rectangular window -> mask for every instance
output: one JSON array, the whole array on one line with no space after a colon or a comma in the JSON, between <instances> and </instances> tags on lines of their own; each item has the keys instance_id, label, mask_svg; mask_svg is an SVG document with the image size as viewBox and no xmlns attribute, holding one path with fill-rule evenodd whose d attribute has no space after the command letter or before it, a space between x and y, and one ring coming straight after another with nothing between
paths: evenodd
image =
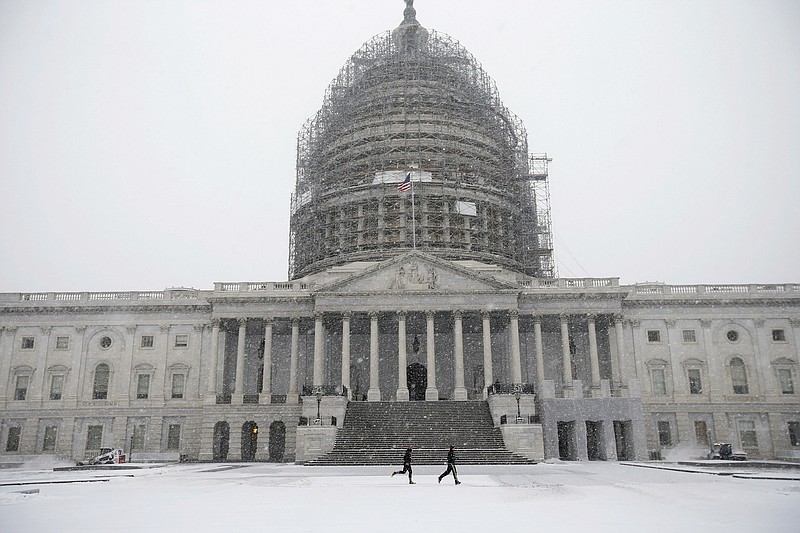
<instances>
[{"instance_id":1,"label":"rectangular window","mask_svg":"<svg viewBox=\"0 0 800 533\"><path fill-rule=\"evenodd\" d=\"M790 369L779 369L777 371L781 389L782 394L794 394L792 374Z\"/></svg>"},{"instance_id":2,"label":"rectangular window","mask_svg":"<svg viewBox=\"0 0 800 533\"><path fill-rule=\"evenodd\" d=\"M30 336L24 336L26 337L22 337L21 345L21 349L24 350L30 350L34 349L35 342L35 338Z\"/></svg>"},{"instance_id":3,"label":"rectangular window","mask_svg":"<svg viewBox=\"0 0 800 533\"><path fill-rule=\"evenodd\" d=\"M143 335L141 338L141 342L140 344L141 348L153 348L154 346L154 336L150 335Z\"/></svg>"},{"instance_id":4,"label":"rectangular window","mask_svg":"<svg viewBox=\"0 0 800 533\"><path fill-rule=\"evenodd\" d=\"M14 398L16 400L25 400L29 383L30 376L24 375L22 376L17 376L16 383L15 393Z\"/></svg>"},{"instance_id":5,"label":"rectangular window","mask_svg":"<svg viewBox=\"0 0 800 533\"><path fill-rule=\"evenodd\" d=\"M788 428L790 443L793 446L800 446L800 422L792 421L788 423Z\"/></svg>"},{"instance_id":6,"label":"rectangular window","mask_svg":"<svg viewBox=\"0 0 800 533\"><path fill-rule=\"evenodd\" d=\"M177 334L175 337L175 347L188 347L189 340L188 335L189 334Z\"/></svg>"},{"instance_id":7,"label":"rectangular window","mask_svg":"<svg viewBox=\"0 0 800 533\"><path fill-rule=\"evenodd\" d=\"M786 342L785 333L786 332L782 329L773 329L772 332L772 340L775 342Z\"/></svg>"},{"instance_id":8,"label":"rectangular window","mask_svg":"<svg viewBox=\"0 0 800 533\"><path fill-rule=\"evenodd\" d=\"M43 445L42 450L45 451L55 451L57 432L57 426L46 426L44 433Z\"/></svg>"},{"instance_id":9,"label":"rectangular window","mask_svg":"<svg viewBox=\"0 0 800 533\"><path fill-rule=\"evenodd\" d=\"M696 442L699 445L705 446L709 446L709 436L706 422L699 420L694 421L694 426Z\"/></svg>"},{"instance_id":10,"label":"rectangular window","mask_svg":"<svg viewBox=\"0 0 800 533\"><path fill-rule=\"evenodd\" d=\"M137 399L147 399L149 395L150 374L139 374L137 380Z\"/></svg>"},{"instance_id":11,"label":"rectangular window","mask_svg":"<svg viewBox=\"0 0 800 533\"><path fill-rule=\"evenodd\" d=\"M755 422L750 420L741 420L738 422L742 448L758 448L758 444L755 426Z\"/></svg>"},{"instance_id":12,"label":"rectangular window","mask_svg":"<svg viewBox=\"0 0 800 533\"><path fill-rule=\"evenodd\" d=\"M180 450L180 442L181 424L170 424L168 428L167 443L167 450Z\"/></svg>"},{"instance_id":13,"label":"rectangular window","mask_svg":"<svg viewBox=\"0 0 800 533\"><path fill-rule=\"evenodd\" d=\"M651 370L651 375L654 395L666 395L667 393L665 375L664 369L657 368Z\"/></svg>"},{"instance_id":14,"label":"rectangular window","mask_svg":"<svg viewBox=\"0 0 800 533\"><path fill-rule=\"evenodd\" d=\"M131 450L135 449L138 450L145 450L145 425L134 425L133 427L131 441Z\"/></svg>"},{"instance_id":15,"label":"rectangular window","mask_svg":"<svg viewBox=\"0 0 800 533\"><path fill-rule=\"evenodd\" d=\"M696 335L695 330L691 329L687 329L682 331L682 336L684 344L685 343L696 343Z\"/></svg>"},{"instance_id":16,"label":"rectangular window","mask_svg":"<svg viewBox=\"0 0 800 533\"><path fill-rule=\"evenodd\" d=\"M62 397L64 382L64 375L59 374L51 376L51 381L50 394L49 396L50 400L60 400Z\"/></svg>"},{"instance_id":17,"label":"rectangular window","mask_svg":"<svg viewBox=\"0 0 800 533\"><path fill-rule=\"evenodd\" d=\"M660 445L665 446L671 446L672 444L670 425L669 421L658 421L658 429L659 441Z\"/></svg>"},{"instance_id":18,"label":"rectangular window","mask_svg":"<svg viewBox=\"0 0 800 533\"><path fill-rule=\"evenodd\" d=\"M58 336L56 339L56 344L55 348L58 350L64 350L69 349L69 343L70 337L68 336Z\"/></svg>"},{"instance_id":19,"label":"rectangular window","mask_svg":"<svg viewBox=\"0 0 800 533\"><path fill-rule=\"evenodd\" d=\"M14 427L9 427L8 432L6 447L6 452L14 452L19 451L21 431L21 427L17 426L12 426Z\"/></svg>"},{"instance_id":20,"label":"rectangular window","mask_svg":"<svg viewBox=\"0 0 800 533\"><path fill-rule=\"evenodd\" d=\"M185 374L173 374L172 379L172 384L171 397L174 399L180 399L184 397L185 381Z\"/></svg>"},{"instance_id":21,"label":"rectangular window","mask_svg":"<svg viewBox=\"0 0 800 533\"><path fill-rule=\"evenodd\" d=\"M87 427L87 431L86 450L99 450L102 445L102 441L103 425L90 425Z\"/></svg>"},{"instance_id":22,"label":"rectangular window","mask_svg":"<svg viewBox=\"0 0 800 533\"><path fill-rule=\"evenodd\" d=\"M660 343L661 339L660 330L647 330L647 338L649 343Z\"/></svg>"},{"instance_id":23,"label":"rectangular window","mask_svg":"<svg viewBox=\"0 0 800 533\"><path fill-rule=\"evenodd\" d=\"M690 394L702 394L701 374L699 369L688 369L688 375Z\"/></svg>"}]
</instances>

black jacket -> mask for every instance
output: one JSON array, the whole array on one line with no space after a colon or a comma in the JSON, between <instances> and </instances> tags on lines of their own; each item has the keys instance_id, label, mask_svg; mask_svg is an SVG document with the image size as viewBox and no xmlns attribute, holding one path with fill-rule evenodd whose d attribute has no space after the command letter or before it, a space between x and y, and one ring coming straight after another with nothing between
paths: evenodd
<instances>
[{"instance_id":1,"label":"black jacket","mask_svg":"<svg viewBox=\"0 0 800 533\"><path fill-rule=\"evenodd\" d=\"M405 452L403 460L404 465L405 464L411 464L412 460L412 450L408 448Z\"/></svg>"},{"instance_id":2,"label":"black jacket","mask_svg":"<svg viewBox=\"0 0 800 533\"><path fill-rule=\"evenodd\" d=\"M447 463L450 464L455 464L457 458L456 454L454 450L450 450L448 453L447 458Z\"/></svg>"}]
</instances>

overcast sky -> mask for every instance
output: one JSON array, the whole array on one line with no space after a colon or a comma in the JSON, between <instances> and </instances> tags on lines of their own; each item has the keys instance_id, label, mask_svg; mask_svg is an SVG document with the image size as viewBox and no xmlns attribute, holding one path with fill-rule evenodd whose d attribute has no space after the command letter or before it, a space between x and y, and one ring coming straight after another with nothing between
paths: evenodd
<instances>
[{"instance_id":1,"label":"overcast sky","mask_svg":"<svg viewBox=\"0 0 800 533\"><path fill-rule=\"evenodd\" d=\"M60 1L0 0L0 292L38 291L158 290L176 285L207 289L216 281L281 281L287 278L289 200L295 181L296 134L306 119L319 110L327 86L347 60L366 40L402 22L403 0L247 1ZM530 150L551 155L550 184L556 262L560 277L619 277L622 284L659 280L671 284L800 282L800 2L794 0L536 1L416 0L419 23L458 39L495 79L504 104L526 124Z\"/></svg>"}]
</instances>

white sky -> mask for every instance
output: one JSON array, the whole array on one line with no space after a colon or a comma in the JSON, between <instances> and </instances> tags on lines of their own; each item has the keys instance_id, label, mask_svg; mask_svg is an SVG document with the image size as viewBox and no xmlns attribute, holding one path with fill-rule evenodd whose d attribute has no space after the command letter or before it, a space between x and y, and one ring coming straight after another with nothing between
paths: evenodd
<instances>
[{"instance_id":1,"label":"white sky","mask_svg":"<svg viewBox=\"0 0 800 533\"><path fill-rule=\"evenodd\" d=\"M415 485L409 486L404 476L389 478L396 466L335 468L271 464L188 464L141 470L55 472L32 468L4 469L0 485L0 522L8 532L132 532L305 531L326 533L376 531L386 533L416 531L438 532L531 531L671 533L675 532L732 533L747 532L796 533L800 514L800 492L797 471L757 471L740 464L729 471L774 479L753 479L625 466L615 462L557 462L526 466L459 466L460 485L456 487L450 477L437 484L436 477L445 466L414 466ZM111 479L105 482L62 483L68 480L98 479Z\"/></svg>"},{"instance_id":2,"label":"white sky","mask_svg":"<svg viewBox=\"0 0 800 533\"><path fill-rule=\"evenodd\" d=\"M404 7L402 0L234 1L0 0L0 291L158 290L172 286L211 288L214 281L282 281L287 277L289 198L294 185L296 132L320 107L326 87L353 52L374 35L399 25ZM775 283L800 281L800 214L800 4L794 0L676 0L538 1L416 0L417 18L424 26L457 38L494 78L506 106L526 123L531 151L552 156L550 183L557 266L561 277L619 276L622 283L661 281L669 283Z\"/></svg>"}]
</instances>

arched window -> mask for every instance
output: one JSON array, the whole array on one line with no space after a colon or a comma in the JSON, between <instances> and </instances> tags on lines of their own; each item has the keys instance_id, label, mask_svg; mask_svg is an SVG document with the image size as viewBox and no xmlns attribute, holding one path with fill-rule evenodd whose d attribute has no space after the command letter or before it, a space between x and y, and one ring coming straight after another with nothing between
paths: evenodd
<instances>
[{"instance_id":1,"label":"arched window","mask_svg":"<svg viewBox=\"0 0 800 533\"><path fill-rule=\"evenodd\" d=\"M749 394L746 369L743 360L737 357L730 360L730 371L733 389L734 394Z\"/></svg>"},{"instance_id":2,"label":"arched window","mask_svg":"<svg viewBox=\"0 0 800 533\"><path fill-rule=\"evenodd\" d=\"M93 393L92 399L107 399L108 395L108 390L110 370L108 364L102 363L95 368L94 376Z\"/></svg>"}]
</instances>

